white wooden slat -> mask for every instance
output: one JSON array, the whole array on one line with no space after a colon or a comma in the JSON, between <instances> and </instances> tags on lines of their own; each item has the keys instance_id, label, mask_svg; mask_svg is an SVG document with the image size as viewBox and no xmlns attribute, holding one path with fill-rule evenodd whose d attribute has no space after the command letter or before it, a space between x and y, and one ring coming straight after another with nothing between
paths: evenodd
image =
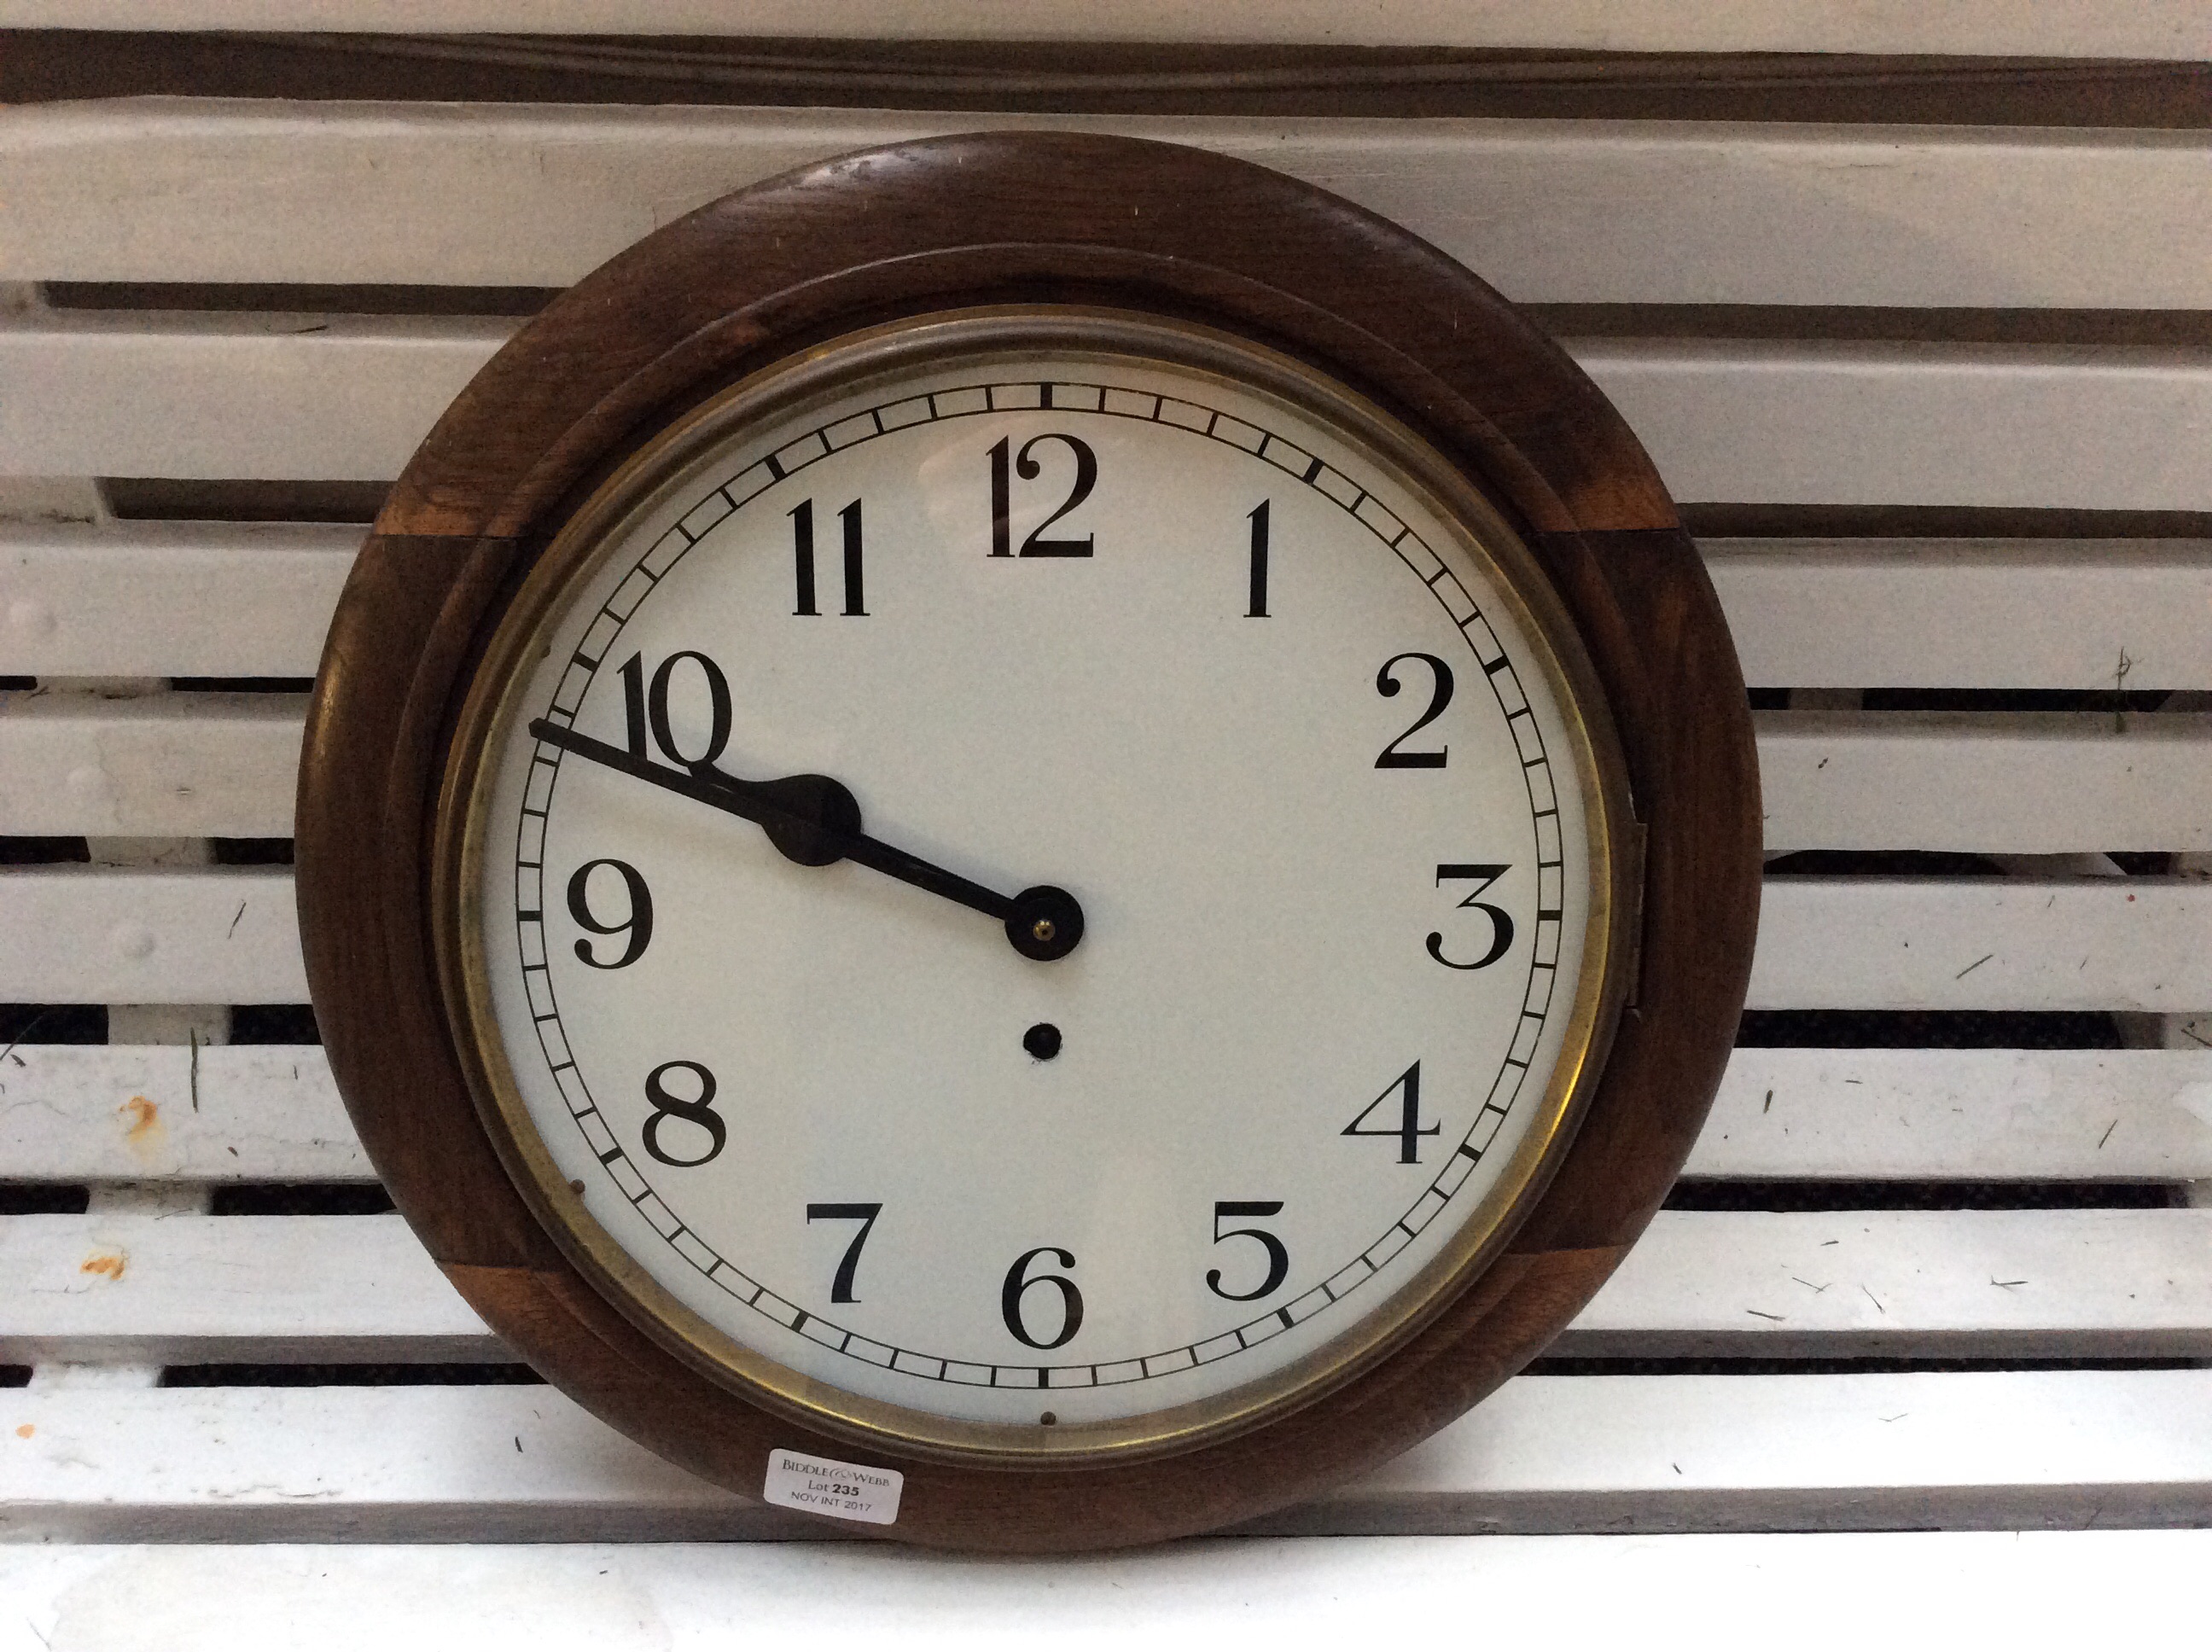
<instances>
[{"instance_id":1,"label":"white wooden slat","mask_svg":"<svg viewBox=\"0 0 2212 1652\"><path fill-rule=\"evenodd\" d=\"M1662 1212L1625 1265L1554 1345L1560 1355L2084 1356L2212 1354L2212 1209L1795 1212ZM0 1217L0 1275L21 1283L0 1305L0 1359L155 1363L497 1359L509 1357L438 1272L400 1218L90 1215Z\"/></svg>"},{"instance_id":2,"label":"white wooden slat","mask_svg":"<svg viewBox=\"0 0 2212 1652\"><path fill-rule=\"evenodd\" d=\"M2212 1354L2212 1212L2188 1209L2066 1209L1809 1212L1662 1212L1620 1269L1554 1345L1561 1355L2022 1357Z\"/></svg>"},{"instance_id":3,"label":"white wooden slat","mask_svg":"<svg viewBox=\"0 0 2212 1652\"><path fill-rule=\"evenodd\" d=\"M1201 10L1178 0L1126 0L1108 9L1064 0L754 0L738 15L716 0L4 0L0 27L129 29L224 29L612 34L682 34L881 39L977 39L1489 47L1543 46L1619 52L1802 52L2183 58L2206 57L2212 16L2201 0L2148 0L2080 10L2036 6L2028 0L1971 0L1933 9L1901 0L1872 0L1842 9L1811 0L1734 0L1720 4L1671 0L1626 10L1594 0L1508 0L1474 8L1437 0L1350 8L1324 0L1220 0Z\"/></svg>"},{"instance_id":4,"label":"white wooden slat","mask_svg":"<svg viewBox=\"0 0 2212 1652\"><path fill-rule=\"evenodd\" d=\"M2088 848L2172 851L2212 848L2212 716L2179 714L2132 716L2121 726L2112 714L1992 715L1785 712L1757 714L1758 744L1766 849L1917 849L2044 854Z\"/></svg>"},{"instance_id":5,"label":"white wooden slat","mask_svg":"<svg viewBox=\"0 0 2212 1652\"><path fill-rule=\"evenodd\" d=\"M1685 501L2177 510L2212 509L2212 350L1710 340L1568 339L1567 346L1637 429L1677 498ZM0 452L9 474L374 479L395 476L423 433L509 329L482 319L298 321L211 319L131 322L105 316L41 317L0 327Z\"/></svg>"},{"instance_id":6,"label":"white wooden slat","mask_svg":"<svg viewBox=\"0 0 2212 1652\"><path fill-rule=\"evenodd\" d=\"M1767 879L1748 997L1751 1008L2133 1010L2177 1014L2212 1001L2212 883L2157 878L1931 880L1782 877Z\"/></svg>"},{"instance_id":7,"label":"white wooden slat","mask_svg":"<svg viewBox=\"0 0 2212 1652\"><path fill-rule=\"evenodd\" d=\"M147 99L27 106L0 114L11 233L0 250L0 279L565 285L653 229L732 189L860 147L991 127L1101 130L1218 149L1309 179L1406 225L1521 302L1756 303L2194 308L2212 305L2212 145L2203 133L1651 122L1034 117L842 111L344 104Z\"/></svg>"},{"instance_id":8,"label":"white wooden slat","mask_svg":"<svg viewBox=\"0 0 2212 1652\"><path fill-rule=\"evenodd\" d=\"M2212 1531L1613 1534L1219 1540L1049 1562L916 1554L887 1544L818 1541L741 1545L13 1545L0 1548L0 1589L15 1606L15 1622L0 1622L0 1652L385 1652L396 1646L528 1646L540 1652L700 1652L729 1646L733 1616L764 1646L818 1641L829 1602L839 1638L927 1652L1146 1648L1162 1652L1231 1645L1422 1644L1446 1624L1480 1623L1486 1643L1537 1644L1558 1637L1565 1600L1580 1643L1635 1644L1657 1623L1697 1624L1697 1644L1715 1652L1769 1652L1783 1624L1792 1648L1840 1648L1897 1641L1930 1646L2150 1643L2202 1608L2197 1581L2212 1564ZM1878 1588L1838 1588L1841 1578L1879 1579Z\"/></svg>"},{"instance_id":9,"label":"white wooden slat","mask_svg":"<svg viewBox=\"0 0 2212 1652\"><path fill-rule=\"evenodd\" d=\"M0 665L7 674L46 677L311 677L317 668L323 635L365 530L346 525L133 523L102 528L21 526L0 528Z\"/></svg>"},{"instance_id":10,"label":"white wooden slat","mask_svg":"<svg viewBox=\"0 0 2212 1652\"><path fill-rule=\"evenodd\" d=\"M512 1357L444 1279L401 1218L386 1216L156 1217L92 1214L0 1218L0 1274L15 1284L0 1303L0 1358L30 1365L52 1360L182 1364L237 1361L496 1360Z\"/></svg>"},{"instance_id":11,"label":"white wooden slat","mask_svg":"<svg viewBox=\"0 0 2212 1652\"><path fill-rule=\"evenodd\" d=\"M0 833L31 835L259 837L290 836L306 697L238 694L155 695L112 700L89 694L20 693L0 698Z\"/></svg>"},{"instance_id":12,"label":"white wooden slat","mask_svg":"<svg viewBox=\"0 0 2212 1652\"><path fill-rule=\"evenodd\" d=\"M2212 1181L2212 1051L2142 1049L2075 1051L1745 1048L1735 1052L1685 1174L1714 1179ZM72 1182L130 1180L348 1181L374 1180L318 1046L203 1047L195 1064L183 1048L21 1044L0 1060L0 1179Z\"/></svg>"},{"instance_id":13,"label":"white wooden slat","mask_svg":"<svg viewBox=\"0 0 2212 1652\"><path fill-rule=\"evenodd\" d=\"M112 872L62 866L0 873L0 1003L242 1004L304 1002L306 989L289 868L237 867L182 872Z\"/></svg>"},{"instance_id":14,"label":"white wooden slat","mask_svg":"<svg viewBox=\"0 0 2212 1652\"><path fill-rule=\"evenodd\" d=\"M358 1181L375 1179L318 1046L81 1046L20 1044L0 1060L0 1179L71 1182L171 1180L187 1181Z\"/></svg>"},{"instance_id":15,"label":"white wooden slat","mask_svg":"<svg viewBox=\"0 0 2212 1652\"><path fill-rule=\"evenodd\" d=\"M2212 1179L2212 1050L1802 1049L1740 1048L1734 1054L1685 1174L1703 1177L1952 1180L2064 1179L2185 1181Z\"/></svg>"},{"instance_id":16,"label":"white wooden slat","mask_svg":"<svg viewBox=\"0 0 2212 1652\"><path fill-rule=\"evenodd\" d=\"M507 322L468 319L309 321L301 319L145 325L105 317L64 317L0 329L0 462L8 474L386 480L396 476L432 422L512 329Z\"/></svg>"},{"instance_id":17,"label":"white wooden slat","mask_svg":"<svg viewBox=\"0 0 2212 1652\"><path fill-rule=\"evenodd\" d=\"M1717 540L1700 544L1751 683L1755 685L2068 689L2212 689L2212 541ZM0 658L10 674L55 676L309 676L316 668L322 636L363 530L346 525L130 522L108 527L0 527Z\"/></svg>"},{"instance_id":18,"label":"white wooden slat","mask_svg":"<svg viewBox=\"0 0 2212 1652\"><path fill-rule=\"evenodd\" d=\"M2201 1370L1820 1376L1522 1377L1393 1465L1267 1525L1310 1532L1775 1529L1830 1530L1894 1526L2179 1525L2212 1516L2212 1374ZM0 1534L20 1539L494 1541L727 1536L781 1531L757 1505L684 1475L597 1423L550 1387L164 1389L128 1394L0 1391L0 1469L11 1496L0 1508Z\"/></svg>"},{"instance_id":19,"label":"white wooden slat","mask_svg":"<svg viewBox=\"0 0 2212 1652\"><path fill-rule=\"evenodd\" d=\"M1699 544L1737 644L1747 681L1756 686L2112 689L2196 689L2212 686L2212 541L1765 540L1713 538Z\"/></svg>"},{"instance_id":20,"label":"white wooden slat","mask_svg":"<svg viewBox=\"0 0 2212 1652\"><path fill-rule=\"evenodd\" d=\"M1751 1008L2075 1009L2193 1014L2212 1005L2212 883L2162 878L1933 881L1783 877L1767 880L1749 998ZM303 1001L305 988L288 871L238 868L185 873L40 869L0 873L0 1002L246 1003Z\"/></svg>"},{"instance_id":21,"label":"white wooden slat","mask_svg":"<svg viewBox=\"0 0 2212 1652\"><path fill-rule=\"evenodd\" d=\"M2120 848L2166 853L2212 848L2212 715L2152 714L2131 717L2123 729L2108 715L1999 716L1765 713L1757 717L1767 849L1951 849L1984 853L2042 853ZM92 695L23 695L0 698L0 834L289 836L304 707L299 696L181 695L105 701Z\"/></svg>"},{"instance_id":22,"label":"white wooden slat","mask_svg":"<svg viewBox=\"0 0 2212 1652\"><path fill-rule=\"evenodd\" d=\"M1644 440L1674 497L1684 501L2200 511L2212 507L2212 353L2182 349L1687 340L1562 341Z\"/></svg>"}]
</instances>

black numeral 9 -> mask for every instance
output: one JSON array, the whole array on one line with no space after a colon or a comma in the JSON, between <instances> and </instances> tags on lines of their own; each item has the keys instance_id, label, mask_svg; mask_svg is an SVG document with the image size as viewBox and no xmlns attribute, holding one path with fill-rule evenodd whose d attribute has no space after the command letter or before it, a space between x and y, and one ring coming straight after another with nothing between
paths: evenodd
<instances>
[{"instance_id":1,"label":"black numeral 9","mask_svg":"<svg viewBox=\"0 0 2212 1652\"><path fill-rule=\"evenodd\" d=\"M581 927L599 936L628 935L620 956L609 961L596 956L589 941L580 939L574 943L575 956L589 968L616 970L629 966L643 955L650 941L653 925L653 908L649 889L636 868L618 859L601 859L586 862L572 875L567 885L567 903L571 918ZM627 894L627 915L618 922L604 921L593 914L589 898L592 872L603 867L615 870Z\"/></svg>"}]
</instances>

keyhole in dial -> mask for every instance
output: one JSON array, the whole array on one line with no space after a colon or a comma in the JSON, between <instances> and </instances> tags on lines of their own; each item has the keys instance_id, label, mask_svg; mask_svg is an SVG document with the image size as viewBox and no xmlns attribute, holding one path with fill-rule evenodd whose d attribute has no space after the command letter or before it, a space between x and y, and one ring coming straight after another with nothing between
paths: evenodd
<instances>
[{"instance_id":1,"label":"keyhole in dial","mask_svg":"<svg viewBox=\"0 0 2212 1652\"><path fill-rule=\"evenodd\" d=\"M1060 1053L1062 1044L1062 1035L1057 1027L1050 1023L1040 1023L1030 1027L1023 1036L1023 1047L1032 1057L1039 1060L1050 1060Z\"/></svg>"}]
</instances>

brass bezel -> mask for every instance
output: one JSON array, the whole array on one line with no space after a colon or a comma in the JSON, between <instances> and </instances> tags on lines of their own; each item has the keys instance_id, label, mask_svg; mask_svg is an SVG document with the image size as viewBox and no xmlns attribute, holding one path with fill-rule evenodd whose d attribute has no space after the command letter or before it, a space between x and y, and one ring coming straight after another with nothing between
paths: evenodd
<instances>
[{"instance_id":1,"label":"brass bezel","mask_svg":"<svg viewBox=\"0 0 2212 1652\"><path fill-rule=\"evenodd\" d=\"M842 336L772 365L704 399L635 450L560 527L499 620L471 681L441 782L433 854L430 922L444 1007L477 1113L512 1182L562 1252L620 1313L664 1348L733 1394L824 1433L922 1458L985 1466L1070 1466L1164 1455L1249 1430L1352 1382L1428 1324L1488 1267L1550 1182L1601 1071L1634 968L1641 878L1626 768L1603 692L1572 622L1522 538L1486 495L1414 430L1312 366L1237 336L1182 319L1083 306L1004 306L920 315ZM483 949L481 865L491 787L485 758L499 748L541 638L566 614L568 595L591 580L629 523L697 470L731 462L723 444L748 428L847 396L869 382L949 358L976 366L1036 350L1195 370L1277 401L1318 422L1425 501L1456 533L1450 547L1503 595L1563 710L1590 840L1589 914L1580 973L1559 1060L1506 1169L1440 1253L1368 1314L1297 1362L1209 1398L1105 1424L1051 1426L970 1422L870 1399L803 1376L738 1342L678 1300L612 1239L558 1171L520 1096L491 1011Z\"/></svg>"}]
</instances>

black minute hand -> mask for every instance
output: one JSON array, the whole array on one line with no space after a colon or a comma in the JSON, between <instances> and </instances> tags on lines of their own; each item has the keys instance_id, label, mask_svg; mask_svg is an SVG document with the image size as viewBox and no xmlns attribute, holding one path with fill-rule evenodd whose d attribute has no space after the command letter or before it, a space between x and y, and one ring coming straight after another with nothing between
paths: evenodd
<instances>
[{"instance_id":1,"label":"black minute hand","mask_svg":"<svg viewBox=\"0 0 2212 1652\"><path fill-rule=\"evenodd\" d=\"M825 775L803 774L753 782L728 775L708 763L681 769L659 764L626 750L538 718L527 726L531 736L568 752L759 824L780 853L804 865L825 865L846 859L1000 920L1013 947L1027 957L1047 962L1066 956L1081 938L1085 919L1074 897L1055 886L1033 886L1010 898L866 834L857 801L846 786Z\"/></svg>"}]
</instances>

